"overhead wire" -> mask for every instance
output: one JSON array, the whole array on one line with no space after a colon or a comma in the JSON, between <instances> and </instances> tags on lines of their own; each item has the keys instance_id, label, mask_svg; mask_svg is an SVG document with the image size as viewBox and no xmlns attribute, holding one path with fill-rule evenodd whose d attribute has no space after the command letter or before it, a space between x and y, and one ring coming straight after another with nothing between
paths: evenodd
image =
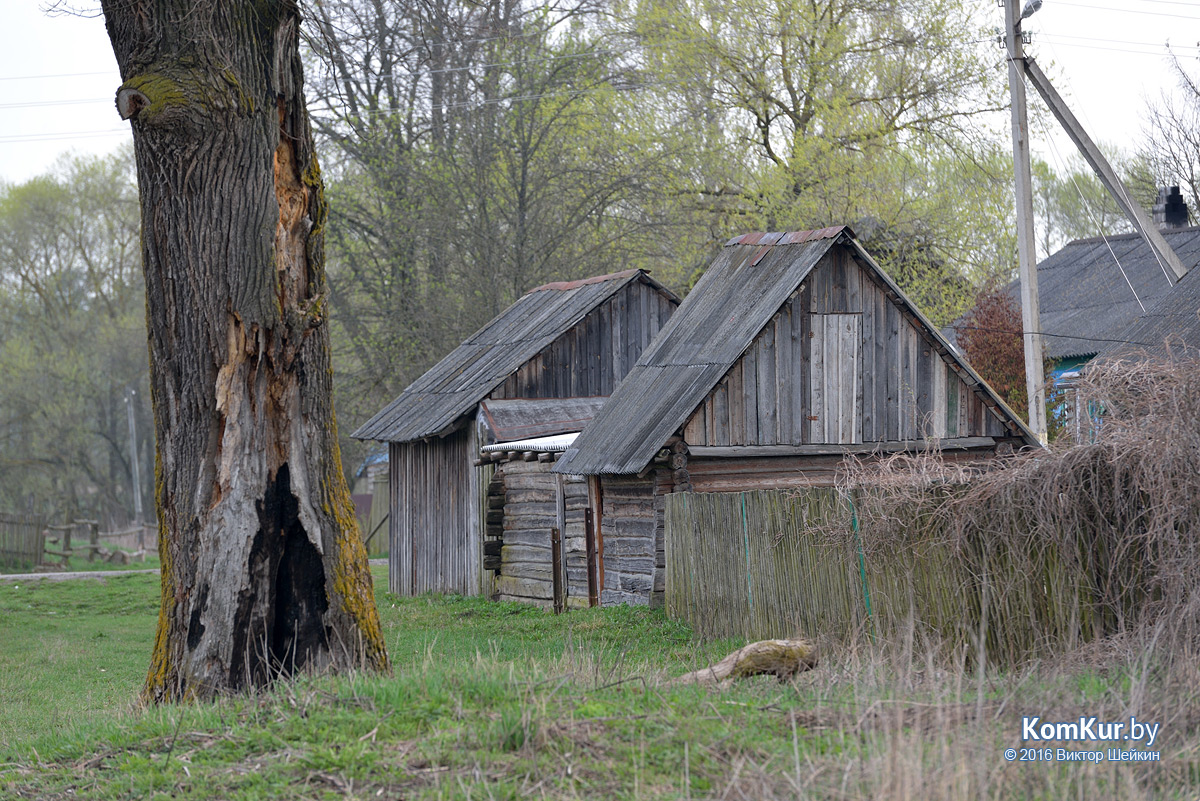
<instances>
[{"instance_id":1,"label":"overhead wire","mask_svg":"<svg viewBox=\"0 0 1200 801\"><path fill-rule=\"evenodd\" d=\"M1200 16L1187 15L1164 12L1130 8L1120 8L1109 6L1101 6L1084 3L1072 2L1068 0L1055 0L1057 5L1120 13L1127 13L1143 15L1161 16L1170 18L1200 21Z\"/></svg>"},{"instance_id":2,"label":"overhead wire","mask_svg":"<svg viewBox=\"0 0 1200 801\"><path fill-rule=\"evenodd\" d=\"M1175 285L1165 263L1155 247L1151 246L1150 250L1163 273L1169 285ZM1127 207L1133 207L1137 205L1129 196L1124 184L1118 180L1117 187ZM1082 109L1080 113L1088 127L1095 131L1086 115L1086 109ZM1048 45L1055 60L1060 60L1053 43L1049 41ZM1063 73L1068 91L1074 91L1068 74Z\"/></svg>"},{"instance_id":3,"label":"overhead wire","mask_svg":"<svg viewBox=\"0 0 1200 801\"><path fill-rule=\"evenodd\" d=\"M1147 312L1146 308L1114 250L1107 236L1104 232L1100 221L1093 212L1091 205L1078 184L1073 173L1060 153L1056 144L1050 136L1041 120L1035 116L1045 138L1050 147L1056 164L1065 171L1076 191L1083 205L1122 276L1129 287L1143 313Z\"/></svg>"},{"instance_id":4,"label":"overhead wire","mask_svg":"<svg viewBox=\"0 0 1200 801\"><path fill-rule=\"evenodd\" d=\"M1147 347L1156 347L1158 343L1148 343L1125 339L1053 333L1046 331L1037 332L1044 337L1067 339L1089 342L1122 344ZM1011 329L962 324L950 326L954 330L972 330L992 333L1009 334L1015 337L1023 337L1025 332Z\"/></svg>"}]
</instances>

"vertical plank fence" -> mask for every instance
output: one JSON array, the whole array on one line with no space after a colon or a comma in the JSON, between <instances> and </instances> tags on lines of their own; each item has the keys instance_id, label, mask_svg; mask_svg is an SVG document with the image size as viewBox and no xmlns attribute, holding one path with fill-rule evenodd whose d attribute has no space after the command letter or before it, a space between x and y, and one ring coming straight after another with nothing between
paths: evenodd
<instances>
[{"instance_id":1,"label":"vertical plank fence","mask_svg":"<svg viewBox=\"0 0 1200 801\"><path fill-rule=\"evenodd\" d=\"M981 634L990 660L1020 661L1047 647L1090 639L1110 629L1100 609L1086 535L1031 555L1025 543L998 532L985 542L950 544L929 520L906 521L904 539L888 549L864 548L853 527L850 501L831 488L731 493L673 493L666 501L666 607L669 616L686 622L703 638L736 637L751 639L796 636L844 641L856 637L896 641L909 631L938 648L976 650ZM830 523L844 534L830 536Z\"/></svg>"},{"instance_id":2,"label":"vertical plank fence","mask_svg":"<svg viewBox=\"0 0 1200 801\"><path fill-rule=\"evenodd\" d=\"M44 547L43 519L37 515L0 514L0 567L7 569L31 569L39 564Z\"/></svg>"}]
</instances>

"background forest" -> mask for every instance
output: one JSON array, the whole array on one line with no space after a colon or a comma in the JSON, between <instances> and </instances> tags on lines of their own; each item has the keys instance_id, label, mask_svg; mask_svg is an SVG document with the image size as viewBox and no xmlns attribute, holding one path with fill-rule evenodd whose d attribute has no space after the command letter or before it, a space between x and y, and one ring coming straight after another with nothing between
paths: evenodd
<instances>
[{"instance_id":1,"label":"background forest","mask_svg":"<svg viewBox=\"0 0 1200 801\"><path fill-rule=\"evenodd\" d=\"M846 223L934 321L944 326L971 305L980 289L1010 281L1016 266L1004 58L965 0L565 0L545 5L509 0L328 0L307 6L307 96L319 142L330 209L328 240L336 389L346 471L353 476L369 447L346 436L455 345L526 291L540 283L641 267L684 294L723 241L742 231L810 228ZM101 159L64 158L48 176L0 189L0 509L96 519L115 529L133 518L131 441L137 454L146 507L152 507L154 450L149 399L136 182L128 152ZM1198 199L1200 92L1186 106L1150 105L1145 114L1155 134L1112 155L1144 204L1152 203L1156 183L1180 183L1193 210ZM1122 218L1080 161L1034 165L1041 256L1074 238L1124 230Z\"/></svg>"}]
</instances>

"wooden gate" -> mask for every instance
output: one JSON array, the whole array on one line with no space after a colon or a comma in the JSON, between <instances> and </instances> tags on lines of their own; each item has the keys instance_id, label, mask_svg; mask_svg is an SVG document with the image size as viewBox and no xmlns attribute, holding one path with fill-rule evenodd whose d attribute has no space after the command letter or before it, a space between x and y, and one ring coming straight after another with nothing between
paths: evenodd
<instances>
[{"instance_id":1,"label":"wooden gate","mask_svg":"<svg viewBox=\"0 0 1200 801\"><path fill-rule=\"evenodd\" d=\"M31 569L39 564L45 547L42 517L32 515L0 514L0 567L11 569Z\"/></svg>"}]
</instances>

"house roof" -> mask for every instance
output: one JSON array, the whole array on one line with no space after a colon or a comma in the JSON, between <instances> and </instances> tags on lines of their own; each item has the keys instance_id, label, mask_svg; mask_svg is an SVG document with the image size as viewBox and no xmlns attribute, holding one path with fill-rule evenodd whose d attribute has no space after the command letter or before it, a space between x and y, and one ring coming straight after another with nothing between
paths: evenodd
<instances>
[{"instance_id":1,"label":"house roof","mask_svg":"<svg viewBox=\"0 0 1200 801\"><path fill-rule=\"evenodd\" d=\"M481 415L493 439L497 442L502 443L581 431L595 416L606 401L608 397L573 397L561 398L532 399L528 398L484 400L480 405Z\"/></svg>"},{"instance_id":2,"label":"house roof","mask_svg":"<svg viewBox=\"0 0 1200 801\"><path fill-rule=\"evenodd\" d=\"M846 225L813 231L749 234L730 239L597 416L553 468L555 472L574 474L629 474L641 470L752 343L754 339L831 248L840 243L849 247L882 279L896 297L944 348L948 357L979 385L1030 445L1038 443L1035 436L958 355L853 238L853 233Z\"/></svg>"},{"instance_id":3,"label":"house roof","mask_svg":"<svg viewBox=\"0 0 1200 801\"><path fill-rule=\"evenodd\" d=\"M1171 282L1149 247L1138 233L1074 240L1038 264L1040 319L1047 357L1057 359L1092 356L1124 336L1123 331L1143 313L1138 297L1147 311L1171 292ZM1188 270L1200 263L1200 226L1162 231L1163 236ZM1014 296L1019 296L1019 284L1015 282L1009 286Z\"/></svg>"},{"instance_id":4,"label":"house roof","mask_svg":"<svg viewBox=\"0 0 1200 801\"><path fill-rule=\"evenodd\" d=\"M674 299L674 295L642 270L634 269L576 281L551 283L531 290L469 338L415 381L394 400L351 435L358 439L402 442L449 433L461 417L469 412L511 374L625 286L640 280Z\"/></svg>"},{"instance_id":5,"label":"house roof","mask_svg":"<svg viewBox=\"0 0 1200 801\"><path fill-rule=\"evenodd\" d=\"M1161 356L1167 355L1169 349L1178 352L1181 347L1194 354L1200 350L1200 270L1192 269L1176 284L1172 291L1141 315L1115 339L1122 341L1109 344L1099 353L1103 356L1113 356L1135 352L1143 352Z\"/></svg>"}]
</instances>

